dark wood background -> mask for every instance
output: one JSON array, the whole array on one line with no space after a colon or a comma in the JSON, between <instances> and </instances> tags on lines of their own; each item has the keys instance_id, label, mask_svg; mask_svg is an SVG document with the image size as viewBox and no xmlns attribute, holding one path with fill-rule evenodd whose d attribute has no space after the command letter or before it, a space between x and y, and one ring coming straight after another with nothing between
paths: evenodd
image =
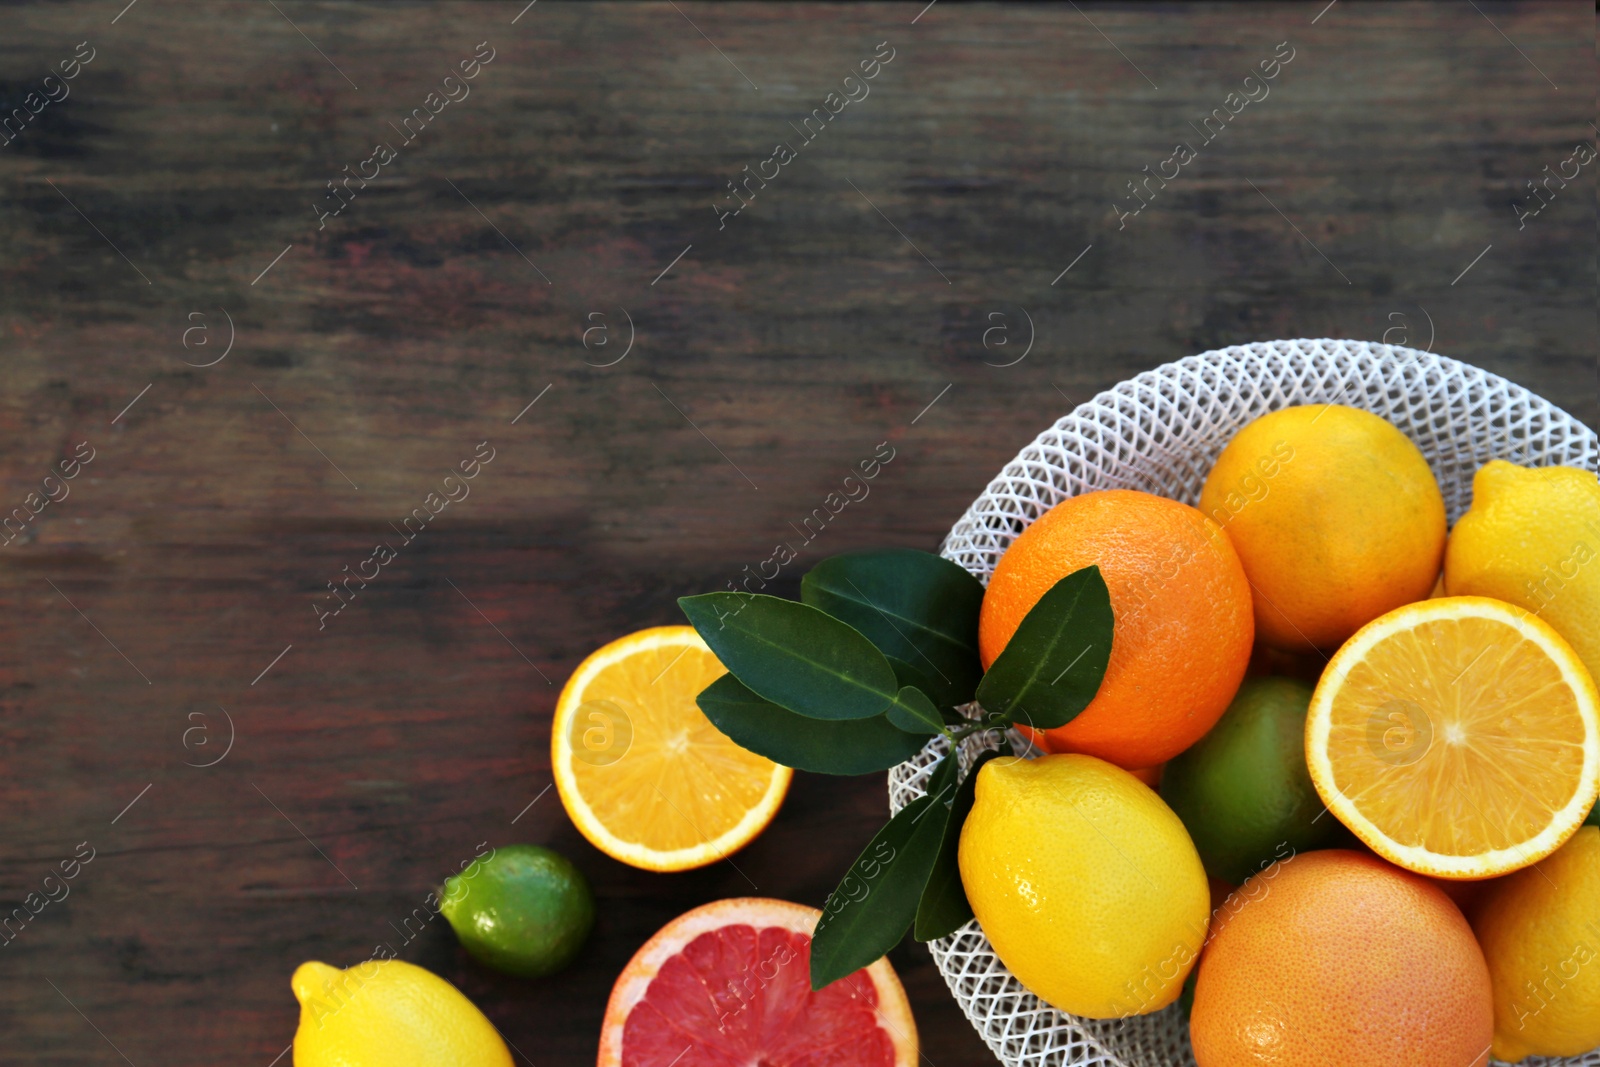
<instances>
[{"instance_id":1,"label":"dark wood background","mask_svg":"<svg viewBox=\"0 0 1600 1067\"><path fill-rule=\"evenodd\" d=\"M1519 229L1511 202L1593 136L1594 18L1590 4L1297 4L1060 6L640 4L345 4L93 0L0 11L0 96L7 112L86 39L96 58L0 156L0 506L20 506L58 457L87 440L96 458L0 558L0 901L9 911L85 840L97 858L0 953L0 1061L9 1064L270 1064L297 1025L287 978L300 961L358 962L482 841L548 843L576 859L599 893L600 924L581 962L558 979L518 983L471 966L438 920L402 954L459 984L538 1067L590 1063L609 984L646 936L690 905L753 892L816 904L886 812L883 780L798 775L781 815L736 861L670 877L631 870L592 850L565 818L548 786L548 721L559 685L584 654L625 631L678 620L674 597L722 585L756 562L883 440L898 456L784 576L783 592L821 555L875 544L930 548L1015 450L1075 402L1159 362L1230 343L1294 336L1384 337L1459 357L1510 377L1597 423L1594 167ZM465 502L452 506L322 632L311 604L484 439L497 451ZM871 88L721 232L711 204L885 40L896 54ZM323 231L310 206L483 40L494 62ZM1119 231L1111 204L1285 40L1296 58L1148 208ZM919 945L892 954L910 990L930 1067L990 1062Z\"/></svg>"}]
</instances>

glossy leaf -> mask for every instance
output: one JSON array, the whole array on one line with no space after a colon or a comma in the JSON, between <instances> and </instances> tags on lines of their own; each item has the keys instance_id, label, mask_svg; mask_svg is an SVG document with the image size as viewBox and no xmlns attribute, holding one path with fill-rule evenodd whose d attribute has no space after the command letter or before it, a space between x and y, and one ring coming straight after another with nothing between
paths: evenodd
<instances>
[{"instance_id":1,"label":"glossy leaf","mask_svg":"<svg viewBox=\"0 0 1600 1067\"><path fill-rule=\"evenodd\" d=\"M982 679L976 697L987 711L1007 715L1015 721L1041 729L1055 728L1069 722L1090 703L1102 682L1110 654L1114 620L1107 587L1097 566L1090 566L1063 577L1034 605Z\"/></svg>"},{"instance_id":2,"label":"glossy leaf","mask_svg":"<svg viewBox=\"0 0 1600 1067\"><path fill-rule=\"evenodd\" d=\"M947 724L961 723L965 721L961 715L954 710L954 705L941 703L933 695L947 689L946 683L931 672L891 656L888 659L899 683L902 688L909 686L920 690L932 700L943 722ZM959 703L965 703L971 698L970 694Z\"/></svg>"},{"instance_id":3,"label":"glossy leaf","mask_svg":"<svg viewBox=\"0 0 1600 1067\"><path fill-rule=\"evenodd\" d=\"M894 702L887 711L887 722L906 732L928 735L939 734L944 724L941 715L926 695L917 688L907 686L900 689Z\"/></svg>"},{"instance_id":4,"label":"glossy leaf","mask_svg":"<svg viewBox=\"0 0 1600 1067\"><path fill-rule=\"evenodd\" d=\"M816 991L876 961L897 944L912 924L933 862L939 850L949 809L926 795L905 806L875 836L831 895L813 932L810 965L811 988Z\"/></svg>"},{"instance_id":5,"label":"glossy leaf","mask_svg":"<svg viewBox=\"0 0 1600 1067\"><path fill-rule=\"evenodd\" d=\"M723 675L697 696L697 704L716 728L742 747L788 767L833 775L858 775L886 770L916 754L926 744L926 735L903 732L881 716L855 720L824 721L800 716L757 696L731 674Z\"/></svg>"},{"instance_id":6,"label":"glossy leaf","mask_svg":"<svg viewBox=\"0 0 1600 1067\"><path fill-rule=\"evenodd\" d=\"M824 560L806 574L801 583L801 600L853 626L890 657L907 662L939 682L920 687L942 709L971 701L982 672L977 649L977 627L984 587L959 565L935 555L903 548L842 554Z\"/></svg>"},{"instance_id":7,"label":"glossy leaf","mask_svg":"<svg viewBox=\"0 0 1600 1067\"><path fill-rule=\"evenodd\" d=\"M983 765L1001 752L984 752L955 790L939 850L920 900L915 918L913 935L916 940L925 942L949 935L974 917L961 880L958 859L961 828L974 803L976 778Z\"/></svg>"},{"instance_id":8,"label":"glossy leaf","mask_svg":"<svg viewBox=\"0 0 1600 1067\"><path fill-rule=\"evenodd\" d=\"M812 719L835 720L865 719L883 713L896 698L900 687L886 658L859 631L816 608L772 596L729 592L715 592L678 600L689 621L727 669L755 694L792 712Z\"/></svg>"}]
</instances>

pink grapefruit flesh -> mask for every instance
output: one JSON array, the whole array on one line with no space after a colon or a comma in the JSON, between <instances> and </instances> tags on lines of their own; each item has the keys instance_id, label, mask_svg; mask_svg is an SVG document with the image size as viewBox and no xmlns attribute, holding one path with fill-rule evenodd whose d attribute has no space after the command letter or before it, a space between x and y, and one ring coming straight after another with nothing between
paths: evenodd
<instances>
[{"instance_id":1,"label":"pink grapefruit flesh","mask_svg":"<svg viewBox=\"0 0 1600 1067\"><path fill-rule=\"evenodd\" d=\"M810 933L820 913L804 906L763 898L736 898L701 906L670 922L639 950L618 978L607 1007L598 1060L599 1067L914 1067L917 1056L916 1030L903 990L887 960L882 960L814 993L809 986Z\"/></svg>"}]
</instances>

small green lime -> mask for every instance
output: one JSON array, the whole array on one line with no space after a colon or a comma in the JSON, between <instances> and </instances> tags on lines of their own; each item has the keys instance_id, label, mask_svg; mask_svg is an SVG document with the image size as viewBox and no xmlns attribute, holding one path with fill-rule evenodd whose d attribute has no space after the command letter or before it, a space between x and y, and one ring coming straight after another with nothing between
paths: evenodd
<instances>
[{"instance_id":1,"label":"small green lime","mask_svg":"<svg viewBox=\"0 0 1600 1067\"><path fill-rule=\"evenodd\" d=\"M574 959L591 930L595 917L595 901L588 881L568 859L553 850L534 845L513 845L501 848L446 881L440 895L441 911L470 955L484 965L520 977L541 977L562 970Z\"/></svg>"},{"instance_id":2,"label":"small green lime","mask_svg":"<svg viewBox=\"0 0 1600 1067\"><path fill-rule=\"evenodd\" d=\"M1187 827L1208 873L1236 886L1271 863L1292 853L1326 847L1341 840L1341 824L1326 810L1311 781L1304 757L1305 720L1313 690L1303 682L1279 676L1247 679L1217 724L1194 745L1166 764L1159 792Z\"/></svg>"}]
</instances>

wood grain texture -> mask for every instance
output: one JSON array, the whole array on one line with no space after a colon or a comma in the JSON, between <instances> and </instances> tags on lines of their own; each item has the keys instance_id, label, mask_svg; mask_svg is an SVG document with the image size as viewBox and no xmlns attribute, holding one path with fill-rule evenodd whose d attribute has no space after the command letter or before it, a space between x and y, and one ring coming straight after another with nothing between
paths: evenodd
<instances>
[{"instance_id":1,"label":"wood grain texture","mask_svg":"<svg viewBox=\"0 0 1600 1067\"><path fill-rule=\"evenodd\" d=\"M661 923L701 901L756 892L816 905L886 813L883 781L800 775L774 826L731 862L672 877L635 872L597 854L564 818L548 785L548 722L559 685L584 654L621 632L677 620L675 596L721 586L771 551L881 441L897 449L869 494L834 519L776 584L786 594L821 555L875 544L930 548L1006 459L1071 405L1153 364L1229 343L1304 335L1404 339L1473 362L1521 383L1597 424L1593 166L1519 229L1511 201L1593 135L1594 15L1585 5L1392 5L1310 4L993 6L904 5L591 4L505 4L167 3L94 2L9 7L0 30L0 96L9 112L85 39L96 56L0 155L0 507L20 506L58 458L88 440L96 457L0 556L0 903L19 903L84 840L97 858L0 953L0 1063L270 1064L297 1021L287 977L303 959L362 960L480 843L544 842L573 856L597 886L601 918L590 949L567 975L510 982L469 964L438 921L401 953L461 985L532 1064L590 1063L610 981ZM372 585L320 631L312 605L484 440L496 458ZM347 163L353 167L485 40L496 58L322 231L312 207ZM1296 58L1122 230L1112 205L1284 40ZM894 60L722 230L713 204L885 40ZM919 945L892 954L910 989L930 1067L991 1062ZM1013 348L983 347L992 311L1007 315ZM590 312L606 315L611 347L583 347ZM1021 307L1037 325L1032 352L1011 367L1022 340ZM238 731L228 758L203 770L227 736L222 707Z\"/></svg>"}]
</instances>

